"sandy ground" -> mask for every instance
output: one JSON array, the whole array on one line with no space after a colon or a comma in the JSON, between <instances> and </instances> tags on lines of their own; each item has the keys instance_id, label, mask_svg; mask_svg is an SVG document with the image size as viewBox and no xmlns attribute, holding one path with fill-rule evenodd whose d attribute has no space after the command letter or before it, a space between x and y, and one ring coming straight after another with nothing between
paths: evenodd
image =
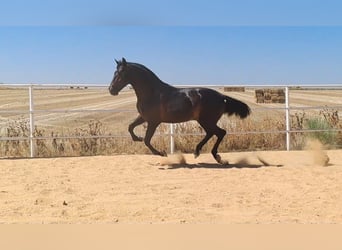
<instances>
[{"instance_id":1,"label":"sandy ground","mask_svg":"<svg viewBox=\"0 0 342 250\"><path fill-rule=\"evenodd\" d=\"M0 159L0 223L7 223L219 223L342 223L342 150L331 150L326 152L330 162L324 167L317 159L317 155L323 153L316 150L309 151L273 152L250 152L221 154L222 158L230 161L230 166L217 165L209 154L204 154L195 160L192 155L175 155L165 158L149 155L130 155L37 159Z\"/></svg>"}]
</instances>

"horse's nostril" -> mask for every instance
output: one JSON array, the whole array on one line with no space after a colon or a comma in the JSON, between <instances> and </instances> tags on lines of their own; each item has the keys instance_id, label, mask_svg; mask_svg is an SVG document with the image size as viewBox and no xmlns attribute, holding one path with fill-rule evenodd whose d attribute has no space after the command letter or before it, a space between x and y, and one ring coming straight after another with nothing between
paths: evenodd
<instances>
[{"instance_id":1,"label":"horse's nostril","mask_svg":"<svg viewBox=\"0 0 342 250\"><path fill-rule=\"evenodd\" d=\"M113 90L113 88L109 87L109 93L112 95L118 95L118 91Z\"/></svg>"}]
</instances>

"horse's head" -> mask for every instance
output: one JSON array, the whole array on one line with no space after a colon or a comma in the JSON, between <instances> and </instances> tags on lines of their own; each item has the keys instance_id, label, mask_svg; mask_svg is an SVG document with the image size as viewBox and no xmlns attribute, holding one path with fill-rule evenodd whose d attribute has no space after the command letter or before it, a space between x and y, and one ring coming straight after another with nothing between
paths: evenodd
<instances>
[{"instance_id":1,"label":"horse's head","mask_svg":"<svg viewBox=\"0 0 342 250\"><path fill-rule=\"evenodd\" d=\"M128 74L127 70L128 71L127 63L124 57L121 61L119 61L115 60L117 64L117 67L112 81L109 87L109 90L110 94L114 95L118 95L119 92L128 84L129 84Z\"/></svg>"}]
</instances>

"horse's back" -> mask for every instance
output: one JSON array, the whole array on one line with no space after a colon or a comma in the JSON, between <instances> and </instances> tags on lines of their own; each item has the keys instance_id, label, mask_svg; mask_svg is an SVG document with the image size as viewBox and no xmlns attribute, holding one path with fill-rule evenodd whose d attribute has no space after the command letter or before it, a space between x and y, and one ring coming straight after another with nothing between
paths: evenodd
<instances>
[{"instance_id":1,"label":"horse's back","mask_svg":"<svg viewBox=\"0 0 342 250\"><path fill-rule=\"evenodd\" d=\"M178 88L167 94L167 95L162 102L163 110L163 120L167 122L182 122L190 120L197 120L209 118L211 116L217 117L222 115L223 109L223 103L224 96L218 92L212 89L206 88Z\"/></svg>"},{"instance_id":2,"label":"horse's back","mask_svg":"<svg viewBox=\"0 0 342 250\"><path fill-rule=\"evenodd\" d=\"M197 92L193 89L178 88L171 91L162 95L161 100L161 118L163 122L183 122L191 120L196 120L196 110L200 104L200 97Z\"/></svg>"}]
</instances>

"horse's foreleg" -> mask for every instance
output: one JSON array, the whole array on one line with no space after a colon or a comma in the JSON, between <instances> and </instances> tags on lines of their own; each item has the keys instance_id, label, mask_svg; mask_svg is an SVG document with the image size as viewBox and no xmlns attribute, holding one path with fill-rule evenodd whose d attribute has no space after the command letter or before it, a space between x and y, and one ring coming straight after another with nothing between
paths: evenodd
<instances>
[{"instance_id":1,"label":"horse's foreleg","mask_svg":"<svg viewBox=\"0 0 342 250\"><path fill-rule=\"evenodd\" d=\"M134 132L134 128L139 125L143 124L145 121L140 115L129 125L128 130L134 142L135 141L143 141L143 138L141 137L136 136Z\"/></svg>"},{"instance_id":2,"label":"horse's foreleg","mask_svg":"<svg viewBox=\"0 0 342 250\"><path fill-rule=\"evenodd\" d=\"M154 123L148 122L148 124L146 134L144 140L145 145L150 149L153 154L163 156L167 156L166 152L161 152L157 150L152 146L150 142L152 137L154 134L156 129L160 123Z\"/></svg>"}]
</instances>

